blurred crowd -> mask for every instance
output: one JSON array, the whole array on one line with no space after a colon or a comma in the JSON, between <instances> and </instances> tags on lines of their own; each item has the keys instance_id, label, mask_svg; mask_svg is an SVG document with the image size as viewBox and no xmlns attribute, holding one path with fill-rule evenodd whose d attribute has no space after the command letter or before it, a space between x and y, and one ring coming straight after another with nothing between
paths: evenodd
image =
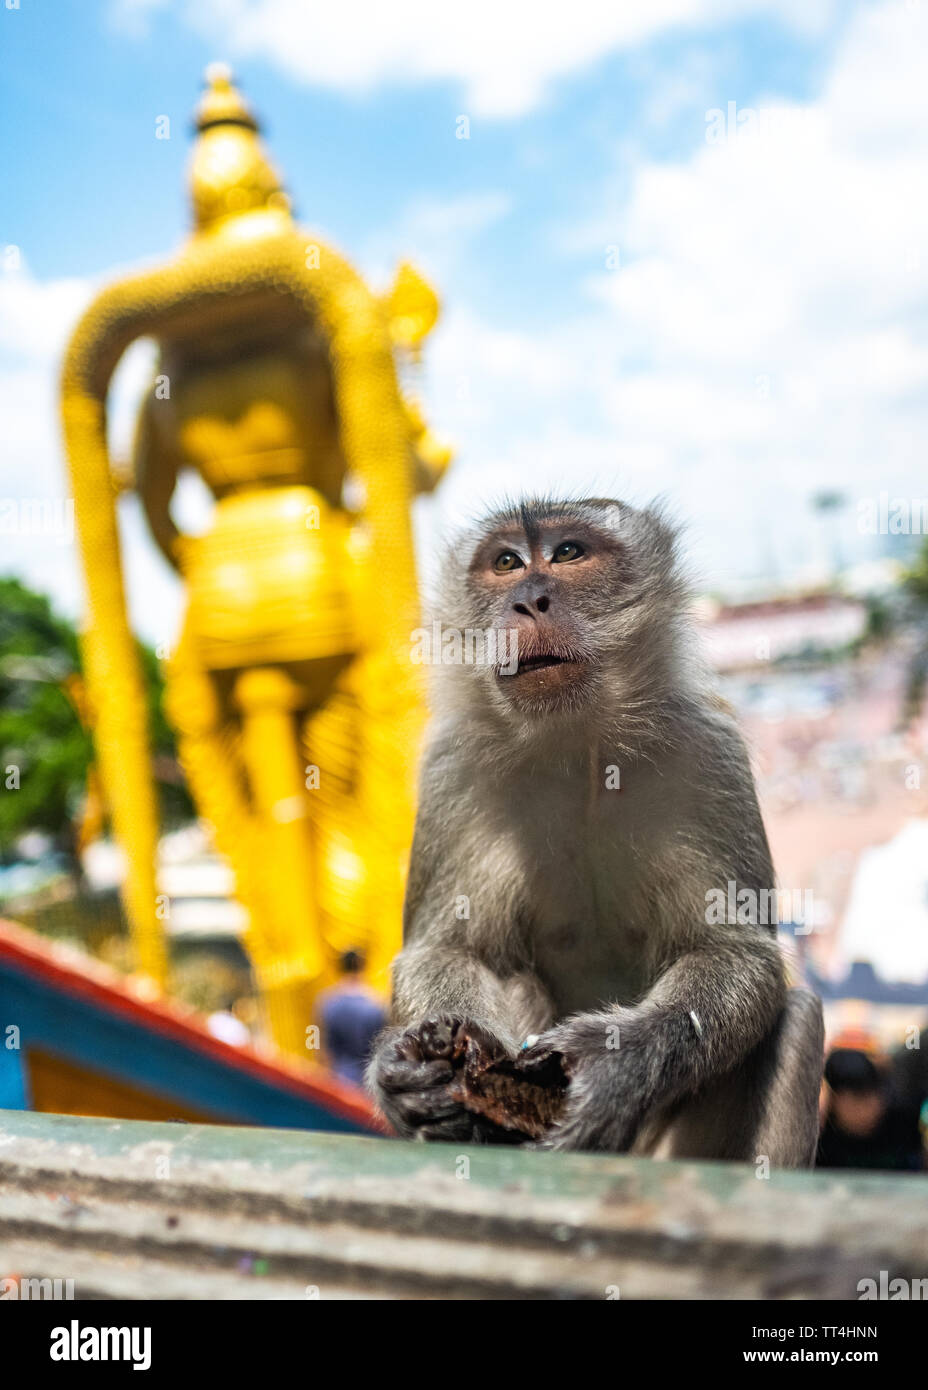
<instances>
[{"instance_id":1,"label":"blurred crowd","mask_svg":"<svg viewBox=\"0 0 928 1390\"><path fill-rule=\"evenodd\" d=\"M820 1106L821 1125L816 1166L826 1168L920 1171L928 1169L928 1061L920 1047L902 1047L888 1055L874 1038L859 1034L838 1037L826 1056Z\"/></svg>"}]
</instances>

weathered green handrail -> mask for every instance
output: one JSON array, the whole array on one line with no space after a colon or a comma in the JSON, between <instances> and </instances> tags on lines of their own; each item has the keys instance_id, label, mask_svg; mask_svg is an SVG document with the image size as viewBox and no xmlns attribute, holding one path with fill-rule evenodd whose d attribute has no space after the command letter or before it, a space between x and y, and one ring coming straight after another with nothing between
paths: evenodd
<instances>
[{"instance_id":1,"label":"weathered green handrail","mask_svg":"<svg viewBox=\"0 0 928 1390\"><path fill-rule=\"evenodd\" d=\"M928 1277L928 1178L912 1176L775 1173L763 1180L748 1165L667 1163L621 1157L549 1154L495 1147L441 1146L293 1131L117 1121L0 1110L0 1277L73 1280L74 1297L189 1298L417 1297L462 1298L858 1298L861 1279Z\"/></svg>"}]
</instances>

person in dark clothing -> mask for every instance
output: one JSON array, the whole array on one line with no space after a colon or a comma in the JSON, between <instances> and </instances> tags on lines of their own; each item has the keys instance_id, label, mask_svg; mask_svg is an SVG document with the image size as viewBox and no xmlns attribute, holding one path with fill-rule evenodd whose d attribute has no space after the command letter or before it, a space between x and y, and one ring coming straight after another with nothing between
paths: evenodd
<instances>
[{"instance_id":1,"label":"person in dark clothing","mask_svg":"<svg viewBox=\"0 0 928 1390\"><path fill-rule=\"evenodd\" d=\"M908 1045L897 1048L893 1053L891 1059L893 1085L901 1100L920 1107L928 1100L928 1047L919 1046L922 1034L928 1034L928 1020L924 1020L918 1032L913 1047L911 1038Z\"/></svg>"},{"instance_id":2,"label":"person in dark clothing","mask_svg":"<svg viewBox=\"0 0 928 1390\"><path fill-rule=\"evenodd\" d=\"M383 1000L363 980L364 959L359 952L351 950L344 953L339 963L343 978L340 982L322 995L320 1000L323 1041L331 1068L340 1077L361 1087L372 1043L387 1021Z\"/></svg>"},{"instance_id":3,"label":"person in dark clothing","mask_svg":"<svg viewBox=\"0 0 928 1390\"><path fill-rule=\"evenodd\" d=\"M825 1079L828 1089L828 1102L819 1142L816 1166L826 1168L921 1170L924 1166L918 1108L892 1100L887 1080L877 1065L866 1053L848 1048L832 1049L825 1065Z\"/></svg>"}]
</instances>

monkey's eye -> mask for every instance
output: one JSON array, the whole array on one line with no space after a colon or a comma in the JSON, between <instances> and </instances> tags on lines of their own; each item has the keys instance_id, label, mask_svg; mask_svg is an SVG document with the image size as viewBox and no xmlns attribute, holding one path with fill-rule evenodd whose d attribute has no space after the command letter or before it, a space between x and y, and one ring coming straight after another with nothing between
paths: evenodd
<instances>
[{"instance_id":1,"label":"monkey's eye","mask_svg":"<svg viewBox=\"0 0 928 1390\"><path fill-rule=\"evenodd\" d=\"M560 544L554 551L552 557L552 562L558 563L567 562L577 559L584 554L583 548L577 543L567 541Z\"/></svg>"},{"instance_id":2,"label":"monkey's eye","mask_svg":"<svg viewBox=\"0 0 928 1390\"><path fill-rule=\"evenodd\" d=\"M504 551L497 558L494 563L494 570L499 573L503 573L511 571L524 566L522 561L518 555L510 551Z\"/></svg>"}]
</instances>

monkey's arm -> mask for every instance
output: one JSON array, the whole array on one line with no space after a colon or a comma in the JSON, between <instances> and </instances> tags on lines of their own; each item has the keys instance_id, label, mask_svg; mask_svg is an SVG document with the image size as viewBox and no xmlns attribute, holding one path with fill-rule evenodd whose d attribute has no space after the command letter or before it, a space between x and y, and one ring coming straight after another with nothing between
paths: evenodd
<instances>
[{"instance_id":1,"label":"monkey's arm","mask_svg":"<svg viewBox=\"0 0 928 1390\"><path fill-rule=\"evenodd\" d=\"M383 1034L368 1069L367 1081L384 1113L399 1133L433 1139L488 1138L458 1099L450 1099L452 1042L459 1028L482 1040L488 1051L512 1055L528 1032L541 1032L553 1018L553 1006L542 984L526 966L515 926L519 905L511 883L488 871L483 840L478 854L469 828L473 814L468 785L456 782L461 761L444 740L435 740L426 754L404 912L404 947L393 965L392 1027Z\"/></svg>"},{"instance_id":2,"label":"monkey's arm","mask_svg":"<svg viewBox=\"0 0 928 1390\"><path fill-rule=\"evenodd\" d=\"M630 1148L646 1115L697 1093L702 1086L734 1068L771 1031L786 999L782 958L775 939L757 926L707 928L707 939L669 965L640 1004L575 1015L544 1035L536 1049L562 1052L571 1080L565 1117L551 1138L555 1148L620 1152Z\"/></svg>"},{"instance_id":3,"label":"monkey's arm","mask_svg":"<svg viewBox=\"0 0 928 1390\"><path fill-rule=\"evenodd\" d=\"M452 1056L458 1053L461 1039L473 1038L487 1056L514 1056L520 1039L531 1031L542 1031L553 1015L553 1007L540 981L523 968L501 975L469 948L466 939L451 941L437 917L434 925L401 952L394 964L393 1018L396 1025L382 1034L367 1073L367 1081L381 1109L398 1133L430 1139L490 1141L497 1137L495 1126L483 1123L465 1109L452 1067Z\"/></svg>"}]
</instances>

